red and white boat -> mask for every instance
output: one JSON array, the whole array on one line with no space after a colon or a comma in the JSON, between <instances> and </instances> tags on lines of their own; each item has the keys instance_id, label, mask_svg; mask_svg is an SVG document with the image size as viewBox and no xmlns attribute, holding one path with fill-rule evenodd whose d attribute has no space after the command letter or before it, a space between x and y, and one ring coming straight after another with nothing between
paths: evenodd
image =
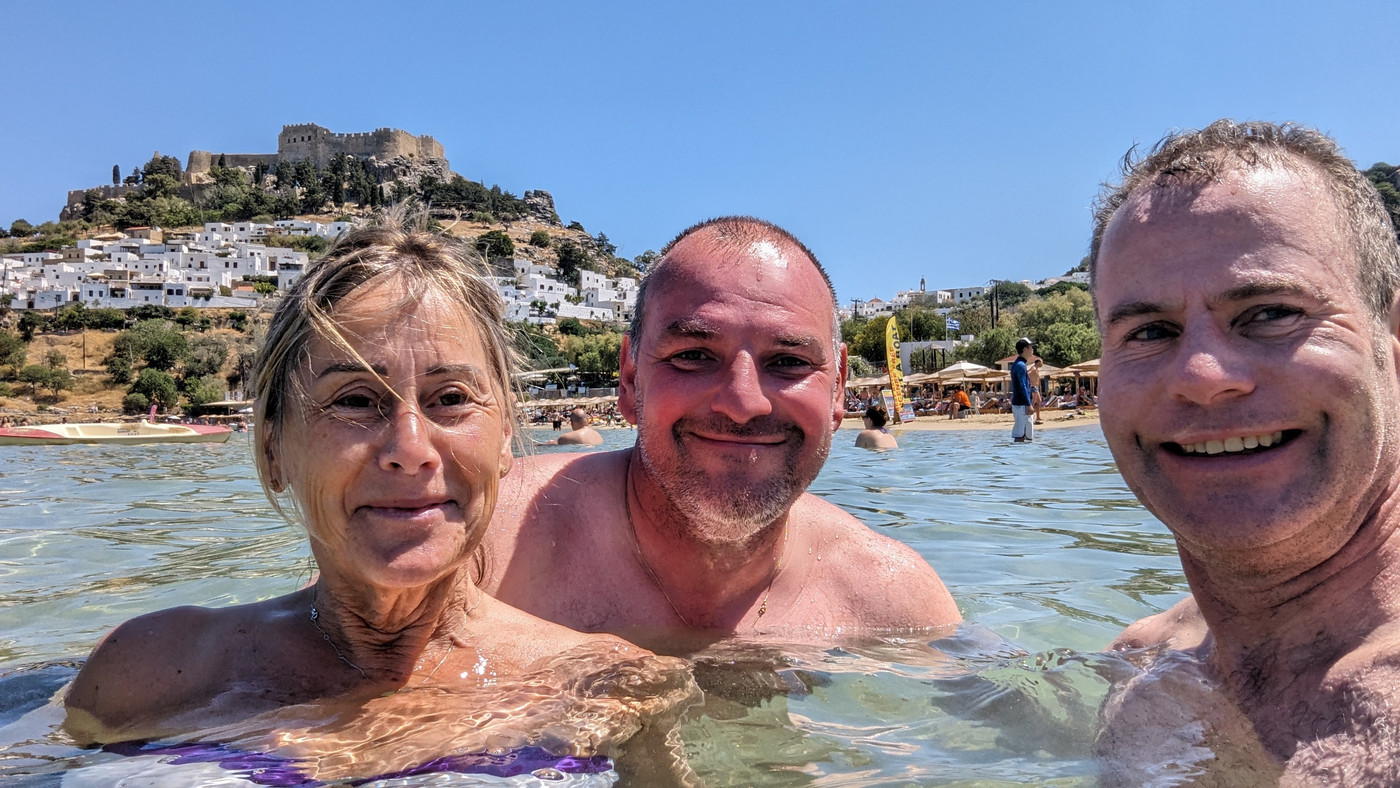
<instances>
[{"instance_id":1,"label":"red and white boat","mask_svg":"<svg viewBox=\"0 0 1400 788\"><path fill-rule=\"evenodd\" d=\"M232 433L229 427L185 424L159 424L143 420L135 423L73 423L15 427L0 429L0 445L61 445L87 443L121 444L172 443L222 443L227 441Z\"/></svg>"}]
</instances>

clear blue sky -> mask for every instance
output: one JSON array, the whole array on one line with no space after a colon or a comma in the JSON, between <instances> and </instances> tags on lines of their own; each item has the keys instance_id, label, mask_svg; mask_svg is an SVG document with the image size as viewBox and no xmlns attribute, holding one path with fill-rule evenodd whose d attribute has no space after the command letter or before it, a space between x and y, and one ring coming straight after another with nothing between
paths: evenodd
<instances>
[{"instance_id":1,"label":"clear blue sky","mask_svg":"<svg viewBox=\"0 0 1400 788\"><path fill-rule=\"evenodd\" d=\"M52 2L9 4L0 62L10 106L0 136L0 224L55 219L68 190L108 183L114 162L128 172L157 151L184 159L192 148L234 153L274 152L281 125L311 121L343 133L389 126L438 137L457 173L512 191L549 190L563 219L606 233L627 257L656 248L694 221L721 214L754 214L780 223L805 240L829 268L841 299L887 297L926 278L930 289L1062 274L1086 253L1090 202L1130 144L1151 144L1167 129L1201 126L1219 117L1301 121L1334 134L1359 165L1400 161L1398 3L1192 2L859 3L447 2L436 4L338 3Z\"/></svg>"}]
</instances>

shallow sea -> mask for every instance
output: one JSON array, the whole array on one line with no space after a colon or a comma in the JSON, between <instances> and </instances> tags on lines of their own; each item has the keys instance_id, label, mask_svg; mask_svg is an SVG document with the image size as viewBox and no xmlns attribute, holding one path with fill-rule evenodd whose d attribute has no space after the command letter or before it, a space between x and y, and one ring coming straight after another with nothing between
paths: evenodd
<instances>
[{"instance_id":1,"label":"shallow sea","mask_svg":"<svg viewBox=\"0 0 1400 788\"><path fill-rule=\"evenodd\" d=\"M793 647L786 654L715 660L697 669L712 698L688 711L678 728L687 761L707 785L1095 785L1097 776L1089 753L1099 705L1111 681L1129 668L1101 650L1125 624L1179 600L1186 588L1171 538L1159 522L1139 506L1118 474L1097 425L1039 432L1033 445L1013 445L1003 432L903 432L898 450L878 454L852 448L855 432L838 432L831 458L811 490L846 508L874 529L912 545L938 570L969 622L956 636ZM227 605L288 593L311 575L304 533L275 516L256 483L247 434L222 445L0 447L0 783L31 785L102 784L95 770L113 756L74 749L56 729L55 695L103 632L137 614L181 604ZM606 431L607 449L631 445L632 431ZM498 778L472 778L460 784L499 784Z\"/></svg>"}]
</instances>

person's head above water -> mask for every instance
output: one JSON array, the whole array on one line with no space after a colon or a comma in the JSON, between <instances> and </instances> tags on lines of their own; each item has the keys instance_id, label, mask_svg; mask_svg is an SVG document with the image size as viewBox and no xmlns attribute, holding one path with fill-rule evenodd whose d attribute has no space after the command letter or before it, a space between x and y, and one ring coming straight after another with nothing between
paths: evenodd
<instances>
[{"instance_id":1,"label":"person's head above water","mask_svg":"<svg viewBox=\"0 0 1400 788\"><path fill-rule=\"evenodd\" d=\"M569 413L570 424L572 429L578 430L588 426L589 420L589 416L586 411L581 408L576 408Z\"/></svg>"},{"instance_id":2,"label":"person's head above water","mask_svg":"<svg viewBox=\"0 0 1400 788\"><path fill-rule=\"evenodd\" d=\"M1298 126L1220 121L1200 131L1171 135L1140 162L1129 162L1122 185L1108 188L1097 209L1091 264L1095 307L1102 338L1098 401L1103 431L1120 471L1137 497L1172 531L1195 601L1182 610L1135 625L1123 639L1125 645L1192 644L1213 675L1230 677L1220 691L1248 716L1267 754L1294 783L1321 784L1340 771L1313 770L1327 760L1336 768L1378 757L1393 763L1400 745L1392 736L1381 749L1369 749L1356 732L1397 727L1389 700L1400 653L1400 598L1394 578L1400 575L1400 410L1400 309L1395 292L1400 259L1393 227L1377 192L1325 135ZM1129 757L1139 749L1131 735L1113 733L1113 748ZM1157 713L1135 709L1107 716L1120 722Z\"/></svg>"},{"instance_id":3,"label":"person's head above water","mask_svg":"<svg viewBox=\"0 0 1400 788\"><path fill-rule=\"evenodd\" d=\"M701 223L679 235L645 279L621 360L619 408L638 428L638 448L644 480L664 490L666 505L702 539L741 543L766 528L782 527L788 509L817 474L828 453L832 436L844 415L845 353L835 321L835 301L828 279L810 251L786 231L751 217L730 217Z\"/></svg>"},{"instance_id":4,"label":"person's head above water","mask_svg":"<svg viewBox=\"0 0 1400 788\"><path fill-rule=\"evenodd\" d=\"M480 382L502 403L509 403L514 390L511 375L516 363L510 336L503 322L501 302L478 254L467 244L453 237L408 229L396 222L350 230L285 296L271 323L255 365L255 456L260 478L275 503L286 482L271 471L269 461L277 452L289 409L313 404L303 378L313 344L319 341L346 350L354 338L354 329L346 330L337 307L354 296L376 289L385 296L379 306L390 313L411 317L425 300L458 312L465 338L480 344L485 362Z\"/></svg>"},{"instance_id":5,"label":"person's head above water","mask_svg":"<svg viewBox=\"0 0 1400 788\"><path fill-rule=\"evenodd\" d=\"M868 408L865 412L864 417L869 420L873 428L878 429L884 426L888 421L888 415L884 407L876 405Z\"/></svg>"},{"instance_id":6,"label":"person's head above water","mask_svg":"<svg viewBox=\"0 0 1400 788\"><path fill-rule=\"evenodd\" d=\"M846 514L805 493L827 459L834 433L845 416L846 349L839 336L833 288L811 251L788 231L749 216L705 221L680 234L645 275L620 355L618 410L637 430L635 448L590 456L576 454L532 457L507 479L497 520L487 537L495 573L491 581L506 600L559 623L650 638L673 630L746 631L786 627L810 630L942 624L958 620L956 607L930 567L908 548L878 536ZM822 546L839 542L844 560L821 563ZM618 554L632 554L636 560L619 562Z\"/></svg>"}]
</instances>

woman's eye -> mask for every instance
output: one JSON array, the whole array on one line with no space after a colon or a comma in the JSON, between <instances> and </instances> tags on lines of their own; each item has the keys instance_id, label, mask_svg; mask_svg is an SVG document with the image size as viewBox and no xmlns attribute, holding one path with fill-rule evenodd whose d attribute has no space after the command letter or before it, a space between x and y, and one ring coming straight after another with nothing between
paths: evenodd
<instances>
[{"instance_id":1,"label":"woman's eye","mask_svg":"<svg viewBox=\"0 0 1400 788\"><path fill-rule=\"evenodd\" d=\"M349 394L337 398L332 404L337 407L351 409L367 409L376 408L376 401L368 395L364 394Z\"/></svg>"},{"instance_id":2,"label":"woman's eye","mask_svg":"<svg viewBox=\"0 0 1400 788\"><path fill-rule=\"evenodd\" d=\"M435 403L441 406L452 407L459 406L465 404L469 401L467 396L460 392L450 392L440 395Z\"/></svg>"}]
</instances>

